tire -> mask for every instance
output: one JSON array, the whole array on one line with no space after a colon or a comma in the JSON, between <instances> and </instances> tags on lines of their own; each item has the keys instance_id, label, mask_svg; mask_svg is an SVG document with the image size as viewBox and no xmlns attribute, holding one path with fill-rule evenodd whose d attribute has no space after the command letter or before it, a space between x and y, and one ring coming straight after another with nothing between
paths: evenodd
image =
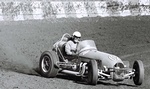
<instances>
[{"instance_id":1,"label":"tire","mask_svg":"<svg viewBox=\"0 0 150 89\"><path fill-rule=\"evenodd\" d=\"M52 77L50 78L56 77L56 76L58 72L59 68L56 67L55 64L58 60L58 57L54 51L47 51L43 52L40 58L40 64L39 62L40 72L43 77L49 77L47 78Z\"/></svg>"},{"instance_id":2,"label":"tire","mask_svg":"<svg viewBox=\"0 0 150 89\"><path fill-rule=\"evenodd\" d=\"M88 84L92 85L96 85L98 80L98 68L96 60L91 60L88 65Z\"/></svg>"},{"instance_id":3,"label":"tire","mask_svg":"<svg viewBox=\"0 0 150 89\"><path fill-rule=\"evenodd\" d=\"M135 76L133 78L134 84L137 85L141 85L144 79L144 69L143 62L140 60L136 60L138 61L135 61L133 65L133 69L135 69Z\"/></svg>"}]
</instances>

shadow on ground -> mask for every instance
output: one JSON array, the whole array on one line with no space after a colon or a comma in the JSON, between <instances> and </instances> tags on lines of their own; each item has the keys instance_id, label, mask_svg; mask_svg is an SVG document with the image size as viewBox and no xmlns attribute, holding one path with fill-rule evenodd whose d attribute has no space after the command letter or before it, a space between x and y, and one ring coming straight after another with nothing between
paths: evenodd
<instances>
[{"instance_id":1,"label":"shadow on ground","mask_svg":"<svg viewBox=\"0 0 150 89\"><path fill-rule=\"evenodd\" d=\"M68 80L74 81L74 82L79 84L90 85L87 83L87 79L75 76L72 75L60 74L56 77L58 78ZM108 81L106 83L105 79L104 81L98 81L97 85L101 85L110 86L124 86L137 87L136 85L130 84L119 82L114 82L112 83Z\"/></svg>"}]
</instances>

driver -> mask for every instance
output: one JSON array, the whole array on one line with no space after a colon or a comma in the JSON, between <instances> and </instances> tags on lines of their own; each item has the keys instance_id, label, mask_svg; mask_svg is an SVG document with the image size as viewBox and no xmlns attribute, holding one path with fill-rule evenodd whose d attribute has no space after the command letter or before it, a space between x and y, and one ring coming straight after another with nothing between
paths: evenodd
<instances>
[{"instance_id":1,"label":"driver","mask_svg":"<svg viewBox=\"0 0 150 89\"><path fill-rule=\"evenodd\" d=\"M72 36L71 39L72 40L70 40L66 43L65 50L67 55L76 55L77 53L76 54L77 50L77 45L79 42L80 37L81 39L81 33L79 31L75 31Z\"/></svg>"}]
</instances>

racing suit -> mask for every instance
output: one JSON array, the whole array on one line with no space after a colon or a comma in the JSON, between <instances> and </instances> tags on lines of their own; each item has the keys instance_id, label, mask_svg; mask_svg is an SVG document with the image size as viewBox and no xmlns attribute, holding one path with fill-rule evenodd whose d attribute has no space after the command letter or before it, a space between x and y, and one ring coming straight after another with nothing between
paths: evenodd
<instances>
[{"instance_id":1,"label":"racing suit","mask_svg":"<svg viewBox=\"0 0 150 89\"><path fill-rule=\"evenodd\" d=\"M70 41L67 42L65 47L65 51L67 55L76 55L77 47L77 43L74 43L74 42L70 40Z\"/></svg>"}]
</instances>

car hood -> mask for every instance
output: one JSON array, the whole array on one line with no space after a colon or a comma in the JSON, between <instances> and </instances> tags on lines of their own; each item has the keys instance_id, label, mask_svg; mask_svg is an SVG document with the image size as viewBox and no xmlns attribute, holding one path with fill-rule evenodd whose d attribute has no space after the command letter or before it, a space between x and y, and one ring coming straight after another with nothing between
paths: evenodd
<instances>
[{"instance_id":1,"label":"car hood","mask_svg":"<svg viewBox=\"0 0 150 89\"><path fill-rule=\"evenodd\" d=\"M112 67L110 68L115 67L113 66L117 63L122 63L123 64L122 60L118 57L114 55L108 53L97 51L99 50L88 50L86 51L85 51L79 54L80 57L88 58L92 59L101 60L102 62L102 66L103 66Z\"/></svg>"}]
</instances>

